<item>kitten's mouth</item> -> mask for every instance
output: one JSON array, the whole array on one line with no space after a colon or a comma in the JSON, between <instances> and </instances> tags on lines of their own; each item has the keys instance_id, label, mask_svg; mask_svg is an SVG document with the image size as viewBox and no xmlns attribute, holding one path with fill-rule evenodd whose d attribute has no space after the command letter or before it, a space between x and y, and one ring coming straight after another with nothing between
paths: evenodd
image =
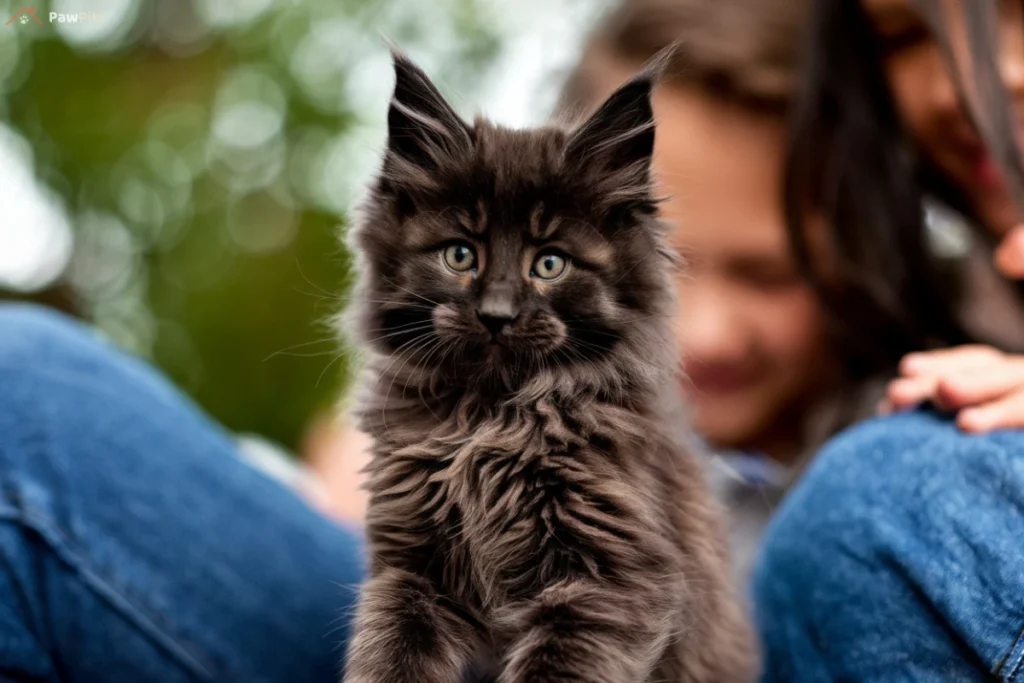
<instances>
[{"instance_id":1,"label":"kitten's mouth","mask_svg":"<svg viewBox=\"0 0 1024 683\"><path fill-rule=\"evenodd\" d=\"M490 338L483 342L479 349L480 356L485 363L491 366L500 366L509 363L517 356L516 345L512 343L512 340L502 336L496 336Z\"/></svg>"},{"instance_id":2,"label":"kitten's mouth","mask_svg":"<svg viewBox=\"0 0 1024 683\"><path fill-rule=\"evenodd\" d=\"M495 359L500 358L505 353L510 350L506 342L498 338L492 337L484 345L485 354L490 358Z\"/></svg>"}]
</instances>

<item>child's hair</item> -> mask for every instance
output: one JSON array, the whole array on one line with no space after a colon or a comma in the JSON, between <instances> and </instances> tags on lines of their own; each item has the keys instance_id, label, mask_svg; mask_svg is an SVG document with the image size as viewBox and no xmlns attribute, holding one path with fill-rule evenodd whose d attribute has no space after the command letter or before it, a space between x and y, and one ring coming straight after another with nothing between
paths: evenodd
<instances>
[{"instance_id":1,"label":"child's hair","mask_svg":"<svg viewBox=\"0 0 1024 683\"><path fill-rule=\"evenodd\" d=\"M827 305L847 360L848 372L860 377L892 371L905 354L919 349L988 341L986 335L966 326L961 316L965 304L962 278L932 252L923 207L926 199L937 200L975 220L961 190L914 150L885 78L881 48L859 0L818 0L809 14L807 28L808 43L799 90L793 104L785 189L787 219L797 259ZM957 4L969 45L970 64L957 63L949 19L940 0L918 0L916 7L922 12L955 78L965 110L1002 168L1018 201L1024 196L1024 184L1012 128L1012 110L1001 85L994 50L995 2L976 0ZM805 218L817 213L826 227L826 238L836 259L826 277L812 260ZM965 78L973 82L978 102L963 97Z\"/></svg>"},{"instance_id":2,"label":"child's hair","mask_svg":"<svg viewBox=\"0 0 1024 683\"><path fill-rule=\"evenodd\" d=\"M808 0L623 0L607 15L588 40L583 57L565 85L560 105L560 111L585 109L602 96L595 92L595 77L610 60L631 67L640 65L663 50L675 46L665 74L670 83L703 87L710 95L754 109L782 113L788 104L794 84L803 19L807 12Z\"/></svg>"}]
</instances>

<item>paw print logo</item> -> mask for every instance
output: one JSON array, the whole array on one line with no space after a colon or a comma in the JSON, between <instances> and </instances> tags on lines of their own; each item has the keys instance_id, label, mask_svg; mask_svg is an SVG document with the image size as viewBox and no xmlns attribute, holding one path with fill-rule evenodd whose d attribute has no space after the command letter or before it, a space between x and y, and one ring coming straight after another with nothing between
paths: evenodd
<instances>
[{"instance_id":1,"label":"paw print logo","mask_svg":"<svg viewBox=\"0 0 1024 683\"><path fill-rule=\"evenodd\" d=\"M35 7L31 7L27 8L24 8L15 13L6 23L5 25L9 25L17 20L22 24L28 24L30 20L34 20L38 24L42 26L43 22L38 18Z\"/></svg>"}]
</instances>

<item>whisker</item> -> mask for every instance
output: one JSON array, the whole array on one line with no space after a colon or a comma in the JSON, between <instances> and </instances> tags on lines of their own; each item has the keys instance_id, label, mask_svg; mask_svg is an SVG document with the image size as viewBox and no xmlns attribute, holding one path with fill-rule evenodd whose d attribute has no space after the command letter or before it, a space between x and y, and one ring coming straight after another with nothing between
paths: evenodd
<instances>
[{"instance_id":1,"label":"whisker","mask_svg":"<svg viewBox=\"0 0 1024 683\"><path fill-rule=\"evenodd\" d=\"M425 367L429 360L437 350L443 348L444 340L437 336L435 343L431 347L420 363L417 363L413 370L414 374L418 369L421 364ZM429 402L424 397L422 383L418 387L418 394L422 403L436 420L440 421L441 419L433 410L430 406Z\"/></svg>"},{"instance_id":2,"label":"whisker","mask_svg":"<svg viewBox=\"0 0 1024 683\"><path fill-rule=\"evenodd\" d=\"M345 352L341 352L333 359L332 359L322 371L318 377L315 387L319 387L321 381L328 370L336 363L347 355Z\"/></svg>"},{"instance_id":3,"label":"whisker","mask_svg":"<svg viewBox=\"0 0 1024 683\"><path fill-rule=\"evenodd\" d=\"M372 339L366 340L367 344L396 336L429 330L433 328L433 324L429 323L414 328L397 330L393 332L376 337ZM418 337L422 335L417 335Z\"/></svg>"},{"instance_id":4,"label":"whisker","mask_svg":"<svg viewBox=\"0 0 1024 683\"><path fill-rule=\"evenodd\" d=\"M386 417L387 404L391 396L391 392L398 375L408 362L409 356L406 354L402 364L392 376L392 379L388 389L384 396L384 401L381 412L382 422L386 432L391 433L387 424ZM413 354L418 347L414 346L412 352ZM429 339L429 335L421 335ZM419 337L412 341L419 341ZM400 346L399 351L403 348ZM398 355L396 350L396 356Z\"/></svg>"},{"instance_id":5,"label":"whisker","mask_svg":"<svg viewBox=\"0 0 1024 683\"><path fill-rule=\"evenodd\" d=\"M371 328L369 332L381 332L391 330L395 330L422 324L433 324L432 319L418 319L396 326L392 326L377 328Z\"/></svg>"},{"instance_id":6,"label":"whisker","mask_svg":"<svg viewBox=\"0 0 1024 683\"><path fill-rule=\"evenodd\" d=\"M317 299L317 303L321 303L326 300L331 301L346 301L343 297L335 295L329 295L312 292L309 292L299 287L292 287L292 290L309 297Z\"/></svg>"},{"instance_id":7,"label":"whisker","mask_svg":"<svg viewBox=\"0 0 1024 683\"><path fill-rule=\"evenodd\" d=\"M328 342L337 342L337 339L331 337L327 338L311 341L298 344L276 351L264 358L262 362L266 362L278 355L284 354L291 351L313 345Z\"/></svg>"},{"instance_id":8,"label":"whisker","mask_svg":"<svg viewBox=\"0 0 1024 683\"><path fill-rule=\"evenodd\" d=\"M440 305L439 303L411 290L401 286L382 275L381 278L386 282L397 289L398 289L418 298L434 306Z\"/></svg>"},{"instance_id":9,"label":"whisker","mask_svg":"<svg viewBox=\"0 0 1024 683\"><path fill-rule=\"evenodd\" d=\"M363 301L379 304L385 306L390 306L414 309L415 310L433 310L437 305L428 306L417 302L408 301L400 299L363 299Z\"/></svg>"},{"instance_id":10,"label":"whisker","mask_svg":"<svg viewBox=\"0 0 1024 683\"><path fill-rule=\"evenodd\" d=\"M337 293L330 292L319 286L307 277L302 268L298 258L296 257L295 261L297 269L302 277L308 284L328 298L336 298L338 297Z\"/></svg>"},{"instance_id":11,"label":"whisker","mask_svg":"<svg viewBox=\"0 0 1024 683\"><path fill-rule=\"evenodd\" d=\"M331 355L338 353L336 350L329 350L325 351L308 353L296 353L283 351L274 353L273 357L279 356L293 358L313 358Z\"/></svg>"}]
</instances>

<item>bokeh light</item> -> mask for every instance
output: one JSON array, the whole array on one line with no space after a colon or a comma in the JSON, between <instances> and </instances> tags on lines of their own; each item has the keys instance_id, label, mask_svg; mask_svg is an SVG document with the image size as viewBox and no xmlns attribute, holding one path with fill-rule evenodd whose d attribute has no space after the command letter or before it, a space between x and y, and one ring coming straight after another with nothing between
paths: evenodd
<instances>
[{"instance_id":1,"label":"bokeh light","mask_svg":"<svg viewBox=\"0 0 1024 683\"><path fill-rule=\"evenodd\" d=\"M36 291L52 283L63 273L71 257L73 240L71 228L61 200L36 182L33 176L32 156L24 140L8 128L0 126L0 285L24 292Z\"/></svg>"}]
</instances>

